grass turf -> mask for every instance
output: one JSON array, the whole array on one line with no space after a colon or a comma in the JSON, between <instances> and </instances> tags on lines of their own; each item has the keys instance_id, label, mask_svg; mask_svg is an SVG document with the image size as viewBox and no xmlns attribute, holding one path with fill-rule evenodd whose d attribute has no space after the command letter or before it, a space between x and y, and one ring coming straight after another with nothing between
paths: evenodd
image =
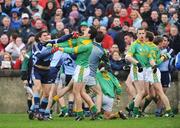
<instances>
[{"instance_id":1,"label":"grass turf","mask_svg":"<svg viewBox=\"0 0 180 128\"><path fill-rule=\"evenodd\" d=\"M79 122L75 121L74 122L74 118L60 118L55 115L54 119L50 121L46 121L30 120L28 119L26 114L0 114L0 128L180 128L180 115L176 115L176 117L172 118L163 117L161 118L157 118L153 116L142 118L137 119L119 120L121 119L112 120L90 121L89 118Z\"/></svg>"}]
</instances>

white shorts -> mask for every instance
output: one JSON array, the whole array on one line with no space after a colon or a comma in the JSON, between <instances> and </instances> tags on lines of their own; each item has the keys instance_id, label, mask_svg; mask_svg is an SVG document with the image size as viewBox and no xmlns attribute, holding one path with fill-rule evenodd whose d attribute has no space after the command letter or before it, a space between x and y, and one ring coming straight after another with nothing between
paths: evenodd
<instances>
[{"instance_id":1,"label":"white shorts","mask_svg":"<svg viewBox=\"0 0 180 128\"><path fill-rule=\"evenodd\" d=\"M103 110L107 112L111 112L113 107L114 99L115 98L112 98L103 94L103 98L102 105Z\"/></svg>"},{"instance_id":2,"label":"white shorts","mask_svg":"<svg viewBox=\"0 0 180 128\"><path fill-rule=\"evenodd\" d=\"M90 71L89 68L85 68L81 66L77 65L75 70L74 73L73 78L74 82L79 82L77 83L82 82L86 83L84 82L86 82L85 78L87 78L87 75L88 77Z\"/></svg>"},{"instance_id":3,"label":"white shorts","mask_svg":"<svg viewBox=\"0 0 180 128\"><path fill-rule=\"evenodd\" d=\"M130 73L130 77L132 81L143 80L145 80L145 69L144 67L142 72L138 72L138 67L134 65L131 65Z\"/></svg>"},{"instance_id":4,"label":"white shorts","mask_svg":"<svg viewBox=\"0 0 180 128\"><path fill-rule=\"evenodd\" d=\"M157 67L157 71L154 75L152 68L153 67L148 67L150 68L146 68L145 73L145 80L146 82L155 83L160 83L161 81L161 74L159 69Z\"/></svg>"}]
</instances>

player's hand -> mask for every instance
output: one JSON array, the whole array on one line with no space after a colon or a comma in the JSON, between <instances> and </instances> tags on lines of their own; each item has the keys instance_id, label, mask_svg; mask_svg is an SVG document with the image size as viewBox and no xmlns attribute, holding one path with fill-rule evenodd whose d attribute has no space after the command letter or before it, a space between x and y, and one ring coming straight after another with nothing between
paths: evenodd
<instances>
[{"instance_id":1,"label":"player's hand","mask_svg":"<svg viewBox=\"0 0 180 128\"><path fill-rule=\"evenodd\" d=\"M78 38L79 37L79 33L77 32L72 32L72 38Z\"/></svg>"},{"instance_id":2,"label":"player's hand","mask_svg":"<svg viewBox=\"0 0 180 128\"><path fill-rule=\"evenodd\" d=\"M57 47L53 47L51 51L51 53L54 53L60 49Z\"/></svg>"},{"instance_id":3,"label":"player's hand","mask_svg":"<svg viewBox=\"0 0 180 128\"><path fill-rule=\"evenodd\" d=\"M58 44L53 44L53 47L58 47Z\"/></svg>"},{"instance_id":4,"label":"player's hand","mask_svg":"<svg viewBox=\"0 0 180 128\"><path fill-rule=\"evenodd\" d=\"M152 68L154 75L157 71L157 65L154 65Z\"/></svg>"},{"instance_id":5,"label":"player's hand","mask_svg":"<svg viewBox=\"0 0 180 128\"><path fill-rule=\"evenodd\" d=\"M142 72L143 70L143 68L141 64L139 63L137 63L138 71L138 72Z\"/></svg>"},{"instance_id":6,"label":"player's hand","mask_svg":"<svg viewBox=\"0 0 180 128\"><path fill-rule=\"evenodd\" d=\"M61 51L65 50L64 49L60 47L58 49Z\"/></svg>"},{"instance_id":7,"label":"player's hand","mask_svg":"<svg viewBox=\"0 0 180 128\"><path fill-rule=\"evenodd\" d=\"M54 46L50 43L49 43L45 46L47 47L51 47Z\"/></svg>"}]
</instances>

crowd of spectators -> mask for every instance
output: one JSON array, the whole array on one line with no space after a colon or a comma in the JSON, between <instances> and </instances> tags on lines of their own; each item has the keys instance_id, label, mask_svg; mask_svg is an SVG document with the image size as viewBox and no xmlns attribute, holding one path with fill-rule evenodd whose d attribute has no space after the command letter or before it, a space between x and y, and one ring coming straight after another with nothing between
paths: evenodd
<instances>
[{"instance_id":1,"label":"crowd of spectators","mask_svg":"<svg viewBox=\"0 0 180 128\"><path fill-rule=\"evenodd\" d=\"M0 0L0 55L1 69L20 69L24 57L26 52L35 41L35 35L42 30L48 30L53 38L57 38L65 34L69 34L73 31L78 31L81 33L82 30L89 26L93 26L104 33L105 35L102 46L110 51L111 54L110 59L111 65L113 70L118 71L124 69L124 63L126 63L123 57L129 46L136 38L136 32L138 28L143 28L154 33L156 35L167 35L169 39L169 46L174 49L176 55L180 50L180 15L179 0Z\"/></svg>"}]
</instances>

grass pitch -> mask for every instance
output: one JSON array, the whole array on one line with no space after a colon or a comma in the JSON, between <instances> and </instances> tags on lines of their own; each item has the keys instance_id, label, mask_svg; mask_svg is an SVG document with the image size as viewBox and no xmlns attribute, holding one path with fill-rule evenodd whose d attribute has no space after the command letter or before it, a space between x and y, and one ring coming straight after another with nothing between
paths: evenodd
<instances>
[{"instance_id":1,"label":"grass pitch","mask_svg":"<svg viewBox=\"0 0 180 128\"><path fill-rule=\"evenodd\" d=\"M80 122L74 121L74 118L61 118L57 117L57 115L54 116L53 120L49 121L44 121L30 120L27 118L27 114L0 114L0 128L180 128L180 115L176 115L176 117L172 118L168 118L164 117L160 118L157 118L153 116L143 118L135 119L122 120L120 119L112 120L90 121L88 118Z\"/></svg>"}]
</instances>

